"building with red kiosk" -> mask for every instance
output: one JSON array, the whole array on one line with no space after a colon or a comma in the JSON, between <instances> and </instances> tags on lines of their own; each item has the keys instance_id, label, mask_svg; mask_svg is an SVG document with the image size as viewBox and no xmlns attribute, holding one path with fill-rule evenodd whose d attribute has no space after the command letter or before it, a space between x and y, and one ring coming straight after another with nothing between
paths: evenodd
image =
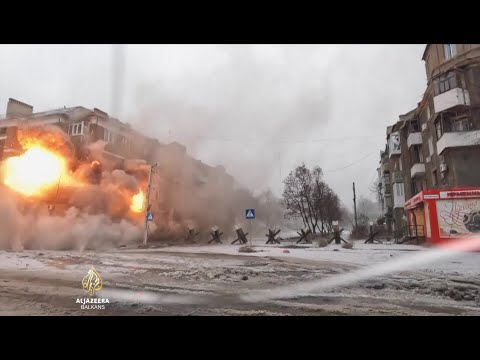
<instances>
[{"instance_id":1,"label":"building with red kiosk","mask_svg":"<svg viewBox=\"0 0 480 360\"><path fill-rule=\"evenodd\" d=\"M442 189L432 189L422 191L406 202L404 208L407 213L408 229L410 237L424 238L427 243L433 245L462 238L470 235L476 232L480 232L480 187L462 187L464 188Z\"/></svg>"},{"instance_id":2,"label":"building with red kiosk","mask_svg":"<svg viewBox=\"0 0 480 360\"><path fill-rule=\"evenodd\" d=\"M425 62L427 86L422 98L415 108L400 116L395 123L387 127L385 151L381 151L378 173L377 195L383 210L387 233L400 243L411 242L435 244L464 237L473 232L480 231L480 44L427 44L422 58Z\"/></svg>"}]
</instances>

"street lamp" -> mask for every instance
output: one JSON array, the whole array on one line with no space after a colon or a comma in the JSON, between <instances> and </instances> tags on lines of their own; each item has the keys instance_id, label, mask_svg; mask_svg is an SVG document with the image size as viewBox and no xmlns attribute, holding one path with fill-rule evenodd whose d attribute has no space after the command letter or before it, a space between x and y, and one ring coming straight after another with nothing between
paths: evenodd
<instances>
[{"instance_id":1,"label":"street lamp","mask_svg":"<svg viewBox=\"0 0 480 360\"><path fill-rule=\"evenodd\" d=\"M150 208L149 197L150 199L151 179L153 168L159 163L156 163L150 167L149 175L148 179L148 183L146 199L145 221L144 239L143 244L145 245L147 244L148 232L148 215Z\"/></svg>"}]
</instances>

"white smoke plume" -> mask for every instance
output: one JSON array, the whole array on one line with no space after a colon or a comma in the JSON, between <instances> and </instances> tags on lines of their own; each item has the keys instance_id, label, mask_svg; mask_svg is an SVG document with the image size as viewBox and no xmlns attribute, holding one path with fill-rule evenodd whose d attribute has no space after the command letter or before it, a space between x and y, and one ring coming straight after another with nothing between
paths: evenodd
<instances>
[{"instance_id":1,"label":"white smoke plume","mask_svg":"<svg viewBox=\"0 0 480 360\"><path fill-rule=\"evenodd\" d=\"M64 216L50 216L45 213L36 214L32 213L23 214L19 211L16 199L9 190L0 187L0 196L2 200L0 207L0 249L12 249L16 250L31 249L74 249L79 250L117 246L140 240L142 235L142 227L123 219L115 223L107 214L99 214L91 215L74 207L69 208Z\"/></svg>"}]
</instances>

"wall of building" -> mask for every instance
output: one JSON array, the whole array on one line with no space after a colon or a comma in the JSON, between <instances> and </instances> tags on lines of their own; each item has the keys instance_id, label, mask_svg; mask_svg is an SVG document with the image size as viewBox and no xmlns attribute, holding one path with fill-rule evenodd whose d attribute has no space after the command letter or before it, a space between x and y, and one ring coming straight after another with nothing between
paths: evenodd
<instances>
[{"instance_id":1,"label":"wall of building","mask_svg":"<svg viewBox=\"0 0 480 360\"><path fill-rule=\"evenodd\" d=\"M105 162L104 166L123 169L124 159L142 159L151 164L155 162L159 164L155 169L152 180L152 192L150 198L153 210L157 215L155 221L167 226L193 218L205 226L217 225L221 227L232 227L234 218L231 207L234 194L233 177L226 173L223 167L213 167L194 159L188 155L185 146L177 143L163 144L154 139L149 138L134 130L128 125L108 116L108 114L98 109L91 110L81 107L77 107L27 115L21 119L8 117L0 121L0 128L6 128L0 135L0 155L5 155L4 148L10 151L10 155L20 154L21 148L17 140L17 126L19 122L23 124L53 124L68 133L72 124L84 122L84 132L80 135L69 134L76 149L76 156L80 159L88 159L87 146L104 139L105 131L111 131L114 135L106 145L102 156L112 161ZM9 109L18 111L17 104L13 102ZM146 178L141 181L146 184Z\"/></svg>"},{"instance_id":2,"label":"wall of building","mask_svg":"<svg viewBox=\"0 0 480 360\"><path fill-rule=\"evenodd\" d=\"M401 150L400 161L402 167L401 172L404 182L405 198L410 200L419 190L426 189L468 186L480 186L480 146L470 146L476 143L475 131L480 130L480 44L457 44L457 55L450 59L445 59L443 44L432 44L427 47L425 54L428 82L423 98L414 112L399 116L400 121L394 125L387 127L387 145L390 141L388 134L398 131L400 135L400 146ZM435 113L434 100L435 95L434 89L437 84L432 78L443 73L455 69L456 87L468 90L470 105L459 105L445 110L440 113ZM417 118L422 141L420 146L426 173L411 179L411 168L415 165L414 152L408 146L407 141L409 134L416 131L410 126ZM454 132L447 132L449 138L441 136L442 142L438 144L439 139L434 123L440 118L446 119L463 114L469 115L469 129L465 131ZM388 161L392 179L398 168L398 164L392 156ZM395 224L403 218L403 209L396 207L393 212L393 219ZM448 170L442 173L442 164L446 164ZM438 145L445 148L440 156ZM461 141L464 134L465 141ZM391 196L395 196L394 189Z\"/></svg>"},{"instance_id":3,"label":"wall of building","mask_svg":"<svg viewBox=\"0 0 480 360\"><path fill-rule=\"evenodd\" d=\"M458 148L450 149L446 158L452 180L449 184L450 187L465 186L480 186L480 151L479 147L472 147L470 148Z\"/></svg>"},{"instance_id":4,"label":"wall of building","mask_svg":"<svg viewBox=\"0 0 480 360\"><path fill-rule=\"evenodd\" d=\"M427 76L429 80L434 76L445 71L450 67L467 60L471 57L475 57L480 56L480 44L456 44L457 50L457 56L450 59L445 58L443 44L430 44L425 54L425 61Z\"/></svg>"},{"instance_id":5,"label":"wall of building","mask_svg":"<svg viewBox=\"0 0 480 360\"><path fill-rule=\"evenodd\" d=\"M7 105L7 116L20 115L28 115L32 114L33 110L33 106L30 105L11 98L10 98Z\"/></svg>"}]
</instances>

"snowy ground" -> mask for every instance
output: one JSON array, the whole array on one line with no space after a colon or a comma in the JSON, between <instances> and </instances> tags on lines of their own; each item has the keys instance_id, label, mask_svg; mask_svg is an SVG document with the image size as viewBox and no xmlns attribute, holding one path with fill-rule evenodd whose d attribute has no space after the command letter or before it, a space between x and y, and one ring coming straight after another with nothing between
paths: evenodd
<instances>
[{"instance_id":1,"label":"snowy ground","mask_svg":"<svg viewBox=\"0 0 480 360\"><path fill-rule=\"evenodd\" d=\"M128 315L132 314L161 315L423 315L480 315L479 299L480 293L480 253L466 253L415 266L415 258L432 250L412 245L380 244L365 244L356 241L353 249L346 249L334 244L321 248L315 245L297 245L293 242L284 242L280 245L265 245L265 239L253 239L252 253L239 253L240 246L226 244L164 247L147 249L133 247L102 252L62 252L48 251L0 252L0 315L18 314L87 315ZM111 301L104 310L82 310L75 300L86 297L80 282L93 264L103 278L104 286L97 296L107 298ZM366 269L376 269L372 276L342 285L307 291L309 282L334 281L362 272ZM245 301L245 295L279 287L288 288L287 296L252 302ZM385 272L385 264L396 262L401 264L401 271Z\"/></svg>"}]
</instances>

